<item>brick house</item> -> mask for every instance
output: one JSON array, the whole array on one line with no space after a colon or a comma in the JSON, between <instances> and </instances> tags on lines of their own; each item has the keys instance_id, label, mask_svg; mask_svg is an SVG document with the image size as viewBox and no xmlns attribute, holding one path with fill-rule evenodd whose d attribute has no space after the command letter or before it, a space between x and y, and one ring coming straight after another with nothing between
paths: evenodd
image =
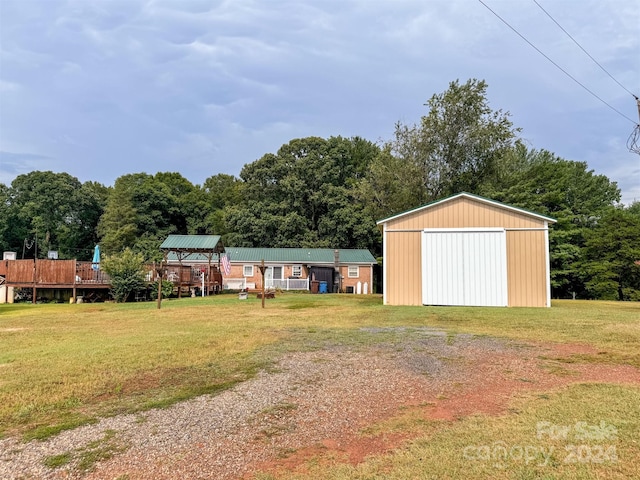
<instances>
[{"instance_id":1,"label":"brick house","mask_svg":"<svg viewBox=\"0 0 640 480\"><path fill-rule=\"evenodd\" d=\"M312 282L325 282L326 292L361 293L372 293L373 277L373 268L377 261L367 249L292 248L263 248L225 247L225 253L230 261L229 274L225 274L221 266L224 289L238 290L243 289L256 290L262 288L262 277L259 267L263 261L267 268L265 272L265 287L286 290L313 290L316 286ZM183 263L195 266L207 260L195 254L184 259ZM221 259L216 256L212 260L217 266ZM177 260L169 256L168 261L170 265Z\"/></svg>"}]
</instances>

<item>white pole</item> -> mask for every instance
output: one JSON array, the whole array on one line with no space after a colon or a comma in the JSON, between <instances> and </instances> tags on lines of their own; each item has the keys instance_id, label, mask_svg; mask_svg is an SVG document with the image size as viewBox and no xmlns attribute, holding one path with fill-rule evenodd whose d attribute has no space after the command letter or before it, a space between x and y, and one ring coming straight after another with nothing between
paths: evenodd
<instances>
[{"instance_id":1,"label":"white pole","mask_svg":"<svg viewBox=\"0 0 640 480\"><path fill-rule=\"evenodd\" d=\"M201 274L202 279L202 283L201 296L204 297L205 295L205 272L202 272L202 276Z\"/></svg>"}]
</instances>

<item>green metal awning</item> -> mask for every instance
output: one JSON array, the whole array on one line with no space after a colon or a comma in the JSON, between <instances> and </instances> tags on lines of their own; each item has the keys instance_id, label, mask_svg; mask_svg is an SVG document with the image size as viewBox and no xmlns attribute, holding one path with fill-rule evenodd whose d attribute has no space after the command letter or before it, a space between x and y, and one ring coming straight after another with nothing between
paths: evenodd
<instances>
[{"instance_id":1,"label":"green metal awning","mask_svg":"<svg viewBox=\"0 0 640 480\"><path fill-rule=\"evenodd\" d=\"M223 253L224 249L220 235L169 235L163 242L159 248L164 252L202 253L204 254Z\"/></svg>"}]
</instances>

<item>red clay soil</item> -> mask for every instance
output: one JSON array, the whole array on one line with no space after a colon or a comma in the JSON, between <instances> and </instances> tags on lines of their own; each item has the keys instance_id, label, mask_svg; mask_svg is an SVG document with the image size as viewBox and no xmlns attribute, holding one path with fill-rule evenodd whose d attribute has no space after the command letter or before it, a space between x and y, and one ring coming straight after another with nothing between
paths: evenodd
<instances>
[{"instance_id":1,"label":"red clay soil","mask_svg":"<svg viewBox=\"0 0 640 480\"><path fill-rule=\"evenodd\" d=\"M527 346L531 349L523 355L509 351L491 355L479 350L476 355L471 354L473 361L464 380L443 391L434 398L413 399L398 407L396 414L403 408L411 408L425 418L447 421L455 421L473 414L497 415L504 412L510 399L519 392L536 391L551 391L575 383L589 382L640 385L640 369L626 365L614 365L587 363L579 363L572 355L595 355L599 353L593 346L581 344L540 344ZM415 436L410 433L363 436L351 432L339 437L325 439L322 443L301 449L284 459L277 459L252 466L253 473L246 475L246 479L254 478L255 472L304 471L304 463L313 458L321 462L325 459L338 460L355 465L362 462L366 457L386 453L397 448ZM382 414L375 420L380 421L391 418L393 414Z\"/></svg>"}]
</instances>

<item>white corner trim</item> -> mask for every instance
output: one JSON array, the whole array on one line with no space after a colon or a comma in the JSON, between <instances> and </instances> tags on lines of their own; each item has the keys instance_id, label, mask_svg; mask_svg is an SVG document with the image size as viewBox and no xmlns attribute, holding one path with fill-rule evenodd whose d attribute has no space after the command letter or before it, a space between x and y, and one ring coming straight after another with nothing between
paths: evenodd
<instances>
[{"instance_id":1,"label":"white corner trim","mask_svg":"<svg viewBox=\"0 0 640 480\"><path fill-rule=\"evenodd\" d=\"M545 227L544 231L545 247L545 261L546 273L547 299L546 303L547 303L546 307L551 307L551 296L550 273L550 260L549 241L548 222L545 221L544 225Z\"/></svg>"},{"instance_id":2,"label":"white corner trim","mask_svg":"<svg viewBox=\"0 0 640 480\"><path fill-rule=\"evenodd\" d=\"M387 233L387 223L384 223L383 226L383 283L382 287L383 289L383 305L388 305L388 295L387 272L387 264L388 260L387 255L388 242Z\"/></svg>"}]
</instances>

